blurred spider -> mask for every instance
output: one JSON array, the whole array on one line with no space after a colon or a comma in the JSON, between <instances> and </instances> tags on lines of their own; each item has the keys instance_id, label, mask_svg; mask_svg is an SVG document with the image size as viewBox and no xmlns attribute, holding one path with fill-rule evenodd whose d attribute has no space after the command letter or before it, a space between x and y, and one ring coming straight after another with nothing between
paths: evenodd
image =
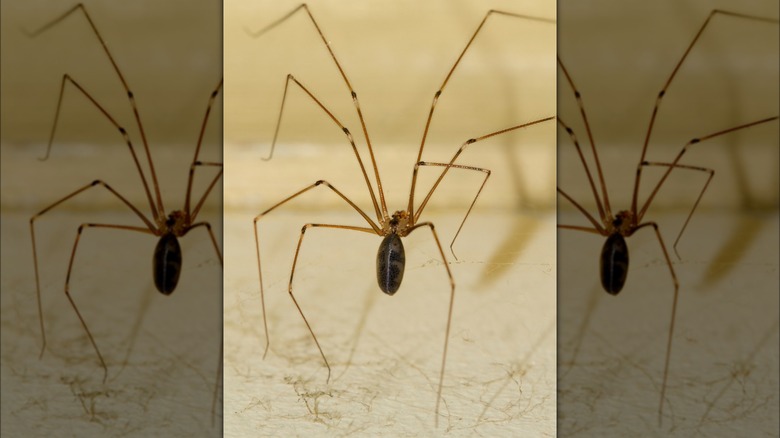
<instances>
[{"instance_id":1,"label":"blurred spider","mask_svg":"<svg viewBox=\"0 0 780 438\"><path fill-rule=\"evenodd\" d=\"M660 189L673 169L678 168L708 173L709 175L673 245L675 251L680 238L714 175L714 169L682 164L678 162L691 146L707 140L778 119L777 115L715 132L695 138L687 142L671 162L646 161L646 155L650 138L662 100L684 61L715 15L778 24L778 20L713 9L699 29L658 94L644 141L636 175L630 209L613 214L609 200L602 170L581 95L567 69L559 58L558 63L576 99L591 148L598 178L598 189L574 131L559 117L557 122L568 134L573 142L583 166L598 209L598 220L561 188L557 191L586 217L593 227L576 225L558 224L559 228L577 230L601 235L607 238L602 248L600 259L600 279L604 290L612 295L617 295L625 284L629 265L628 247L625 239L644 228L653 228L671 275L674 289L658 413L658 421L660 426L662 418L674 330L679 288L677 277L664 242L656 222L644 220L648 209ZM667 168L644 202L639 205L638 194L643 169L650 166Z\"/></svg>"},{"instance_id":2,"label":"blurred spider","mask_svg":"<svg viewBox=\"0 0 780 438\"><path fill-rule=\"evenodd\" d=\"M127 94L140 133L149 169L154 195L150 189L147 175L142 169L134 146L125 128L81 85L66 72L62 78L57 107L46 153L42 160L46 160L49 156L57 127L65 89L68 84L73 86L94 105L119 132L127 145L141 179L151 212L149 217L103 180L95 180L59 199L30 218L30 225L36 282L36 293L42 341L41 358L46 348L46 340L41 299L38 260L35 237L35 221L56 207L93 187L103 187L134 213L142 222L144 226L134 226L98 223L84 223L79 226L67 270L64 291L96 353L103 371L103 380L105 384L108 372L104 359L92 334L71 295L70 282L74 261L82 233L85 229L104 228L130 231L153 235L159 238L153 254L153 278L156 289L164 295L170 295L177 286L182 266L182 252L178 239L185 236L193 229L203 228L207 231L221 266L222 256L210 224L196 219L206 199L222 175L222 163L202 161L198 159L208 119L215 100L223 85L221 79L210 95L198 138L194 156L190 165L184 209L168 211L164 207L153 162L133 94L108 48L83 4L78 4L33 32L28 32L30 37L35 37L54 27L74 13L82 13L101 45ZM194 205L191 200L194 173L196 169L205 166L219 168L217 173ZM222 355L220 346L217 374L212 402L212 424L216 410L217 392L222 370Z\"/></svg>"}]
</instances>

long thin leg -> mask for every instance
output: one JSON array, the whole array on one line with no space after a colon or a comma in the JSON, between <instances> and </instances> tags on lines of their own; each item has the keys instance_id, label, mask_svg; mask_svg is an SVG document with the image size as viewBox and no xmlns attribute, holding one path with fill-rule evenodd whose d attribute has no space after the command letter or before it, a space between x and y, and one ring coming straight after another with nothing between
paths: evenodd
<instances>
[{"instance_id":1,"label":"long thin leg","mask_svg":"<svg viewBox=\"0 0 780 438\"><path fill-rule=\"evenodd\" d=\"M363 162L358 151L353 137L351 133L331 111L327 109L323 103L306 87L291 74L288 74L286 78L282 102L269 155L265 160L271 159L277 141L290 83L291 81L304 91L307 96L328 115L329 118L343 131L353 150L368 188L377 218L380 222L382 218L374 191Z\"/></svg>"},{"instance_id":2,"label":"long thin leg","mask_svg":"<svg viewBox=\"0 0 780 438\"><path fill-rule=\"evenodd\" d=\"M210 222L200 222L191 225L188 232L196 228L201 227L205 227L208 233L220 263L220 265L223 265L223 258L218 245L216 238L214 234Z\"/></svg>"},{"instance_id":3,"label":"long thin leg","mask_svg":"<svg viewBox=\"0 0 780 438\"><path fill-rule=\"evenodd\" d=\"M212 428L215 423L215 415L218 396L218 389L221 380L223 369L222 357L223 353L223 346L224 340L220 336L220 352L218 358L218 366L212 403ZM192 225L188 231L198 227L205 227L208 233L220 262L221 267L223 264L223 259L216 239L211 226L209 222L200 222Z\"/></svg>"},{"instance_id":4,"label":"long thin leg","mask_svg":"<svg viewBox=\"0 0 780 438\"><path fill-rule=\"evenodd\" d=\"M304 10L314 26L339 71L346 85L350 92L361 126L364 135L375 176L381 205L382 217L386 217L388 213L378 169L372 147L365 121L363 116L358 97L336 57L331 47L330 43L326 38L310 11L306 4L301 4L290 12L267 26L256 32L247 31L253 38L257 38L272 29L284 22L300 10ZM374 195L372 190L372 200Z\"/></svg>"},{"instance_id":5,"label":"long thin leg","mask_svg":"<svg viewBox=\"0 0 780 438\"><path fill-rule=\"evenodd\" d=\"M672 342L674 330L679 288L678 281L673 267L663 240L655 222L648 222L638 225L634 232L642 228L650 226L653 227L671 274L674 286L674 290L673 299L667 344L662 384L659 405L658 420L659 426L661 425L665 396L671 352Z\"/></svg>"},{"instance_id":6,"label":"long thin leg","mask_svg":"<svg viewBox=\"0 0 780 438\"><path fill-rule=\"evenodd\" d=\"M419 162L415 165L415 168L423 166L429 166L450 167L467 170L477 171L485 173L485 177L470 205L456 233L451 242L449 247L454 258L458 261L458 258L454 252L453 245L465 223L487 181L492 172L488 169L470 166L449 164L450 163Z\"/></svg>"},{"instance_id":7,"label":"long thin leg","mask_svg":"<svg viewBox=\"0 0 780 438\"><path fill-rule=\"evenodd\" d=\"M414 194L416 185L418 169L416 165L413 174L408 207L408 210L414 218L414 222L418 221L420 216L428 201L439 184L457 159L466 148L470 145L489 138L519 129L531 126L554 119L556 117L549 117L507 128L467 140L461 146L451 159L448 166L445 166L441 173L430 189L415 213L413 208Z\"/></svg>"},{"instance_id":8,"label":"long thin leg","mask_svg":"<svg viewBox=\"0 0 780 438\"><path fill-rule=\"evenodd\" d=\"M604 205L602 210L601 202L596 197L599 208L601 218L612 217L611 209L610 205L603 173L589 122L585 110L581 94L574 83L574 82L559 56L557 60L571 89L574 94L584 123L594 159L601 189Z\"/></svg>"},{"instance_id":9,"label":"long thin leg","mask_svg":"<svg viewBox=\"0 0 780 438\"><path fill-rule=\"evenodd\" d=\"M329 382L331 375L331 368L323 351L311 327L300 306L294 296L292 288L293 281L298 258L305 233L308 228L314 227L341 229L365 232L372 234L376 234L375 230L368 228L342 225L320 224L314 224L310 223L304 225L301 231L292 266L290 276L288 287L288 292L306 325L323 359L328 371L328 376L326 382Z\"/></svg>"},{"instance_id":10,"label":"long thin leg","mask_svg":"<svg viewBox=\"0 0 780 438\"><path fill-rule=\"evenodd\" d=\"M79 3L51 21L36 30L31 32L27 32L28 36L33 38L53 27L73 13L80 10L84 15L96 37L99 41L122 85L126 92L134 114L135 119L141 135L142 141L147 158L157 201L157 207L162 215L158 217L164 216L164 210L158 182L154 168L148 144L135 101L134 96L105 42L101 36L83 4Z\"/></svg>"},{"instance_id":11,"label":"long thin leg","mask_svg":"<svg viewBox=\"0 0 780 438\"><path fill-rule=\"evenodd\" d=\"M220 168L219 172L214 177L200 198L192 212L189 211L189 205L185 206L185 211L189 216L189 220L194 221L207 197L216 184L219 179L223 174L223 163L211 162L203 162L197 161L190 166L190 179L194 173L194 169L197 167L211 166ZM189 203L189 195L187 200Z\"/></svg>"},{"instance_id":12,"label":"long thin leg","mask_svg":"<svg viewBox=\"0 0 780 438\"><path fill-rule=\"evenodd\" d=\"M92 228L106 228L126 230L146 233L149 234L154 234L153 231L144 228L111 224L99 224L87 223L79 226L68 266L64 291L83 327L91 343L94 348L104 372L103 383L105 383L107 376L107 367L96 343L84 319L78 309L71 295L69 286L73 264L82 232L85 227Z\"/></svg>"},{"instance_id":13,"label":"long thin leg","mask_svg":"<svg viewBox=\"0 0 780 438\"><path fill-rule=\"evenodd\" d=\"M380 235L382 230L355 204L327 181L320 180L301 190L279 202L258 215L253 219L253 224L256 246L256 252L258 264L258 268L261 302L266 341L266 345L263 356L265 359L270 346L270 340L267 322L264 295L264 290L262 274L258 229L257 223L262 217L284 204L316 187L322 185L330 189L334 192L362 216L369 224L373 233Z\"/></svg>"},{"instance_id":14,"label":"long thin leg","mask_svg":"<svg viewBox=\"0 0 780 438\"><path fill-rule=\"evenodd\" d=\"M640 162L645 161L646 154L650 138L659 109L661 103L672 81L690 52L714 16L721 13L724 16L777 24L780 20L757 16L749 15L716 9L711 11L676 65L657 97L651 117L643 145ZM632 202L632 212L637 212L637 195L639 187L641 175L641 166L636 175L635 184Z\"/></svg>"},{"instance_id":15,"label":"long thin leg","mask_svg":"<svg viewBox=\"0 0 780 438\"><path fill-rule=\"evenodd\" d=\"M52 127L46 152L41 161L47 160L51 151L55 134L58 124L66 84L70 83L86 97L109 121L120 133L128 147L143 184L144 188L152 213L153 219L158 220L163 211L158 209L154 202L147 182L131 140L127 132L108 112L96 99L68 74L64 74L62 79L58 101L54 121Z\"/></svg>"},{"instance_id":16,"label":"long thin leg","mask_svg":"<svg viewBox=\"0 0 780 438\"><path fill-rule=\"evenodd\" d=\"M36 296L42 340L42 347L38 358L42 357L46 347L46 341L43 316L41 298L39 273L37 255L37 249L35 241L34 223L36 219L57 206L74 197L92 187L97 185L101 185L118 198L134 212L138 215L138 216L145 224L150 232L156 230L154 226L140 211L125 198L104 182L100 180L96 180L91 183L83 187L64 197L45 208L35 215L30 218L30 224L36 284Z\"/></svg>"},{"instance_id":17,"label":"long thin leg","mask_svg":"<svg viewBox=\"0 0 780 438\"><path fill-rule=\"evenodd\" d=\"M692 139L687 143L684 146L675 158L670 164L668 168L654 188L643 205L641 210L635 215L635 219L636 223L640 222L658 191L673 169L678 166L678 162L687 151L690 146L717 137L743 129L780 119L780 116L774 116L723 130L697 138ZM641 172L643 159L637 169L637 176ZM634 196L636 199L636 194L638 190L638 184L635 188Z\"/></svg>"},{"instance_id":18,"label":"long thin leg","mask_svg":"<svg viewBox=\"0 0 780 438\"><path fill-rule=\"evenodd\" d=\"M223 79L220 80L217 86L212 92L210 96L202 124L199 133L192 165L191 166L188 178L187 190L185 200L185 211L188 215L190 212L190 199L193 181L194 171L194 167L197 165L221 165L221 163L204 163L199 161L198 159L208 120L214 103L217 96L223 85ZM202 198L203 200L214 185L212 184Z\"/></svg>"},{"instance_id":19,"label":"long thin leg","mask_svg":"<svg viewBox=\"0 0 780 438\"><path fill-rule=\"evenodd\" d=\"M428 117L426 121L424 130L416 162L421 162L423 150L432 120L435 108L442 93L455 70L477 36L482 29L489 17L494 14L512 17L537 22L551 24L555 24L555 20L524 15L497 10L489 10L476 29L446 76L439 88L434 95Z\"/></svg>"},{"instance_id":20,"label":"long thin leg","mask_svg":"<svg viewBox=\"0 0 780 438\"><path fill-rule=\"evenodd\" d=\"M438 390L435 411L435 426L438 427L439 409L441 398L448 346L449 336L451 324L455 293L455 283L446 258L433 224L430 222L424 222L415 225L409 229L407 235L414 231L417 228L426 226L430 228L436 242L438 248L449 279L451 290L447 321L445 332L445 336Z\"/></svg>"},{"instance_id":21,"label":"long thin leg","mask_svg":"<svg viewBox=\"0 0 780 438\"><path fill-rule=\"evenodd\" d=\"M586 232L596 234L603 235L603 232L595 228L591 228L582 226L562 224L558 224L557 227L563 229L567 229Z\"/></svg>"},{"instance_id":22,"label":"long thin leg","mask_svg":"<svg viewBox=\"0 0 780 438\"><path fill-rule=\"evenodd\" d=\"M559 125L563 127L566 131L574 144L588 179L599 213L602 223L606 220L605 211L595 185L591 172L583 154L575 133L568 125L564 123L562 119L558 116L557 120ZM598 172L601 172L600 167Z\"/></svg>"},{"instance_id":23,"label":"long thin leg","mask_svg":"<svg viewBox=\"0 0 780 438\"><path fill-rule=\"evenodd\" d=\"M684 224L674 242L673 249L679 260L681 258L677 249L677 245L689 222L692 216L700 202L705 192L714 176L715 173L714 169L695 166L683 165L678 164L673 166L675 167L698 171L709 173L709 175L692 208L684 223ZM643 162L641 166L660 166L669 167L673 165L670 163L650 162Z\"/></svg>"},{"instance_id":24,"label":"long thin leg","mask_svg":"<svg viewBox=\"0 0 780 438\"><path fill-rule=\"evenodd\" d=\"M563 190L557 187L558 194L559 193L572 204L593 224L595 228L600 234L605 235L606 232L602 225L597 222L586 210L582 206Z\"/></svg>"}]
</instances>

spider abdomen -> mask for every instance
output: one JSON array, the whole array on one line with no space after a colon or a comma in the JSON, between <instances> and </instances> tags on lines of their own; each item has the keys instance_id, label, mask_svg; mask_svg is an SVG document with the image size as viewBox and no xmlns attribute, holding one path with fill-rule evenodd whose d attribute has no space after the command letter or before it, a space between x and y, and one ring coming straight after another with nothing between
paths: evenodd
<instances>
[{"instance_id":1,"label":"spider abdomen","mask_svg":"<svg viewBox=\"0 0 780 438\"><path fill-rule=\"evenodd\" d=\"M600 266L601 279L602 285L605 291L613 295L617 295L622 289L625 283L627 276L629 262L628 249L624 237L618 233L614 233L609 236L604 245L601 253Z\"/></svg>"},{"instance_id":2,"label":"spider abdomen","mask_svg":"<svg viewBox=\"0 0 780 438\"><path fill-rule=\"evenodd\" d=\"M182 262L182 252L177 237L172 233L167 233L160 238L155 250L153 264L153 272L155 285L158 291L166 295L171 294L177 286L181 270Z\"/></svg>"},{"instance_id":3,"label":"spider abdomen","mask_svg":"<svg viewBox=\"0 0 780 438\"><path fill-rule=\"evenodd\" d=\"M385 237L380 245L377 256L377 277L379 286L382 291L389 295L395 294L400 287L404 273L405 263L405 251L400 237L395 233L391 233Z\"/></svg>"}]
</instances>

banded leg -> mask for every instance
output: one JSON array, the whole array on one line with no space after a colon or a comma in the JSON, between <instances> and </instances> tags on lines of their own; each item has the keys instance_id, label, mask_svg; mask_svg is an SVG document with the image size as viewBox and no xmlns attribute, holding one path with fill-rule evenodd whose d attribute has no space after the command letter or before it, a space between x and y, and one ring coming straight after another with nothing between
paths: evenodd
<instances>
[{"instance_id":1,"label":"banded leg","mask_svg":"<svg viewBox=\"0 0 780 438\"><path fill-rule=\"evenodd\" d=\"M478 35L483 28L488 19L493 15L499 15L548 24L555 24L555 20L544 18L530 16L497 10L489 10L484 17L449 71L439 88L434 94L433 100L429 111L416 161L421 161L423 150L425 144L436 106L440 97L447 85L455 70Z\"/></svg>"},{"instance_id":2,"label":"banded leg","mask_svg":"<svg viewBox=\"0 0 780 438\"><path fill-rule=\"evenodd\" d=\"M261 265L260 247L257 222L264 216L279 207L305 193L321 185L325 186L335 193L364 218L371 227L372 232L378 235L382 234L380 228L354 203L328 182L323 180L319 180L313 184L295 193L269 208L255 217L253 221L253 225L256 247L256 253L258 264L258 268L261 302L266 341L266 345L263 356L265 359L270 345L270 338L267 324L266 311L264 297L264 290Z\"/></svg>"},{"instance_id":3,"label":"banded leg","mask_svg":"<svg viewBox=\"0 0 780 438\"><path fill-rule=\"evenodd\" d=\"M218 181L223 174L223 163L211 162L207 162L195 161L190 167L190 180L188 184L188 190L185 207L185 212L189 217L189 221L194 221L206 199L215 186ZM190 191L195 168L200 167L207 167L205 166L218 167L219 171L214 177L196 204L194 209L190 213Z\"/></svg>"},{"instance_id":4,"label":"banded leg","mask_svg":"<svg viewBox=\"0 0 780 438\"><path fill-rule=\"evenodd\" d=\"M74 261L79 242L84 228L107 228L141 232L154 235L153 231L145 228L112 224L101 224L87 223L79 226L68 266L64 291L68 299L80 321L91 343L95 350L101 365L104 371L103 383L105 383L107 376L107 367L96 343L83 317L79 311L70 293L70 280Z\"/></svg>"},{"instance_id":5,"label":"banded leg","mask_svg":"<svg viewBox=\"0 0 780 438\"><path fill-rule=\"evenodd\" d=\"M560 194L580 211L591 223L594 227L597 232L602 235L607 235L605 228L600 224L596 220L593 216L588 213L582 206L563 190L559 188L556 188L557 192ZM565 226L558 225L560 228L581 229L584 231L588 231L589 229L585 227Z\"/></svg>"},{"instance_id":6,"label":"banded leg","mask_svg":"<svg viewBox=\"0 0 780 438\"><path fill-rule=\"evenodd\" d=\"M410 214L414 217L415 222L417 222L422 212L433 193L456 160L469 145L485 140L489 138L519 129L531 126L554 119L556 117L552 116L497 131L474 138L470 139L463 143L456 153L454 154L449 163L443 170L428 192L426 196L415 213L413 203L417 177L417 166L413 173L408 210Z\"/></svg>"},{"instance_id":7,"label":"banded leg","mask_svg":"<svg viewBox=\"0 0 780 438\"><path fill-rule=\"evenodd\" d=\"M156 228L149 219L148 219L132 204L125 198L102 180L96 180L91 183L79 189L64 197L45 208L35 215L30 218L30 226L34 264L34 268L36 283L36 296L42 340L42 345L39 359L42 357L46 347L46 341L43 314L42 309L40 280L38 264L37 249L35 238L34 224L35 220L51 210L61 204L94 186L99 185L106 189L134 212L144 223L151 234Z\"/></svg>"},{"instance_id":8,"label":"banded leg","mask_svg":"<svg viewBox=\"0 0 780 438\"><path fill-rule=\"evenodd\" d=\"M650 120L643 145L640 162L645 161L646 154L650 138L659 109L663 98L681 66L713 18L719 14L728 17L750 20L758 22L771 23L778 24L780 20L721 10L715 8L709 14L678 62L657 96L654 108ZM641 166L637 172L635 180L635 185L632 202L632 211L637 213L637 197L641 174ZM643 212L647 208L642 208ZM645 205L649 204L646 201Z\"/></svg>"},{"instance_id":9,"label":"banded leg","mask_svg":"<svg viewBox=\"0 0 780 438\"><path fill-rule=\"evenodd\" d=\"M605 210L596 188L590 169L584 156L575 133L559 116L557 119L559 125L565 129L575 147L588 179L589 184L597 206L602 224L606 219ZM603 181L603 177L601 173L600 165L598 161L598 157L594 154L597 165L597 169L599 173L600 181ZM606 193L606 189L604 188L602 193Z\"/></svg>"},{"instance_id":10,"label":"banded leg","mask_svg":"<svg viewBox=\"0 0 780 438\"><path fill-rule=\"evenodd\" d=\"M454 252L453 245L464 225L487 181L491 174L491 170L477 167L461 165L457 165L446 163L424 162L418 162L415 166L415 171L418 167L427 166L452 167L460 169L476 171L485 173L485 177L470 205L456 233L451 242L449 247L454 258L457 262L458 258Z\"/></svg>"},{"instance_id":11,"label":"banded leg","mask_svg":"<svg viewBox=\"0 0 780 438\"><path fill-rule=\"evenodd\" d=\"M679 161L687 151L690 146L733 132L776 120L780 119L780 116L774 116L723 130L693 139L686 143L668 167L668 168L654 188L638 213L634 209L636 223L640 222L660 188L666 180L673 169L678 166ZM637 171L637 175L641 174L643 159L638 166ZM638 184L635 188L634 195L635 199L638 191Z\"/></svg>"},{"instance_id":12,"label":"banded leg","mask_svg":"<svg viewBox=\"0 0 780 438\"><path fill-rule=\"evenodd\" d=\"M376 234L375 230L368 228L342 225L320 224L314 224L310 223L303 226L296 250L291 271L288 287L288 292L306 325L321 355L328 370L328 376L326 381L328 384L331 377L331 368L311 326L304 314L300 306L293 293L292 286L293 281L298 258L305 233L308 228L317 227L339 229L341 229L364 232L372 234Z\"/></svg>"},{"instance_id":13,"label":"banded leg","mask_svg":"<svg viewBox=\"0 0 780 438\"><path fill-rule=\"evenodd\" d=\"M208 120L215 100L223 85L223 79L220 79L218 85L212 92L210 96L202 124L199 133L192 165L189 172L185 202L185 213L190 214L190 200L194 174L194 170L195 166L222 166L222 163L202 162L198 159L204 136ZM207 196L221 174L221 170L220 175L216 177L212 183L201 198L201 200L197 205L199 206ZM199 207L196 207L191 219L193 221Z\"/></svg>"},{"instance_id":14,"label":"banded leg","mask_svg":"<svg viewBox=\"0 0 780 438\"><path fill-rule=\"evenodd\" d=\"M305 11L316 30L329 53L346 85L350 92L351 97L357 113L366 142L377 185L381 207L381 213L377 213L378 218L387 216L388 212L377 165L370 139L357 94L354 90L343 69L331 47L330 43L326 38L310 11L305 3L300 5L282 17L267 26L256 32L248 32L253 38L257 38L267 32L279 25L301 10ZM377 208L376 202L373 191L369 183L369 188L371 192L372 200ZM349 133L345 131L346 134L351 137Z\"/></svg>"},{"instance_id":15,"label":"banded leg","mask_svg":"<svg viewBox=\"0 0 780 438\"><path fill-rule=\"evenodd\" d=\"M682 164L672 165L671 163L651 162L642 162L642 166L659 166L670 167L672 166L692 170L709 173L709 175L692 208L684 223L684 224L674 242L673 249L678 258L681 259L677 249L677 245L691 218L715 174L714 169L706 168L697 166L681 165Z\"/></svg>"},{"instance_id":16,"label":"banded leg","mask_svg":"<svg viewBox=\"0 0 780 438\"><path fill-rule=\"evenodd\" d=\"M370 194L376 215L379 221L382 218L379 205L377 201L375 193L364 164L358 151L354 138L351 133L335 115L305 86L291 74L287 74L282 101L272 142L268 157L264 158L266 161L271 159L274 151L281 125L290 84L291 82L298 86L320 109L324 111L331 120L342 130L351 146L355 155Z\"/></svg>"},{"instance_id":17,"label":"banded leg","mask_svg":"<svg viewBox=\"0 0 780 438\"><path fill-rule=\"evenodd\" d=\"M40 160L44 161L48 159L50 155L56 130L57 128L64 94L65 86L70 83L97 108L120 133L129 149L136 168L142 181L147 199L149 203L153 218L156 220L161 218L163 214L162 205L156 205L153 199L147 182L134 147L130 138L125 128L120 125L96 99L68 74L64 74L62 79L58 101L54 120L51 131L46 153Z\"/></svg>"},{"instance_id":18,"label":"banded leg","mask_svg":"<svg viewBox=\"0 0 780 438\"><path fill-rule=\"evenodd\" d=\"M134 95L109 50L107 45L103 39L94 23L83 4L79 3L69 9L65 12L39 28L33 31L25 31L29 37L34 38L52 28L72 14L78 11L82 12L91 29L100 43L106 55L124 88L133 111L135 120L140 132L143 146L146 154L157 201L156 208L152 202L152 211L159 210L159 216L155 213L155 218L160 218L164 216L164 209L154 166L152 160L148 144L134 97ZM141 174L148 195L148 187L142 172ZM123 135L129 143L125 130L119 128ZM136 160L136 164L140 173L140 166ZM58 105L58 115L59 113L59 103ZM109 115L109 120L113 120ZM118 128L118 124L114 123ZM93 99L89 98L95 103Z\"/></svg>"},{"instance_id":19,"label":"banded leg","mask_svg":"<svg viewBox=\"0 0 780 438\"><path fill-rule=\"evenodd\" d=\"M597 195L595 196L600 215L602 218L612 217L611 208L603 173L589 122L586 113L582 97L571 76L559 56L557 57L558 64L563 72L571 90L574 94L584 123L588 139L591 146L592 154L594 158L596 170L599 180L599 184L602 192L603 204ZM580 155L584 165L585 169L588 174L590 180L590 172L580 151ZM562 125L567 128L567 132L573 137L573 133L567 125ZM593 186L592 179L590 184Z\"/></svg>"}]
</instances>

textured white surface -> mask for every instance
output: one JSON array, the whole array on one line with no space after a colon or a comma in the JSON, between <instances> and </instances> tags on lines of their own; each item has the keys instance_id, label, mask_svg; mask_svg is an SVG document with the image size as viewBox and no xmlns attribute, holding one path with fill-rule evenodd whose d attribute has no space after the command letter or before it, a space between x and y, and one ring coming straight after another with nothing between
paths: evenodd
<instances>
[{"instance_id":1,"label":"textured white surface","mask_svg":"<svg viewBox=\"0 0 780 438\"><path fill-rule=\"evenodd\" d=\"M323 362L287 291L291 262L301 225L317 217L331 223L354 223L354 214L278 213L259 222L271 346L267 359L263 360L264 341L254 242L252 238L252 213L226 215L225 354L225 436L332 435L495 435L555 436L555 216L474 213L456 245L457 263L447 251L457 287L438 431L434 427L434 412L449 290L446 274L430 233L421 229L405 239L407 263L403 286L393 298L383 295L376 284L374 261L380 238L361 233L315 229L306 234L293 288L330 362L334 374L329 384ZM461 213L431 214L441 236L449 236Z\"/></svg>"},{"instance_id":2,"label":"textured white surface","mask_svg":"<svg viewBox=\"0 0 780 438\"><path fill-rule=\"evenodd\" d=\"M778 266L780 262L777 211L736 214L708 212L695 216L680 245L682 260L672 259L681 285L677 321L672 349L663 426L658 428L657 416L665 350L671 307L672 281L656 239L651 231L640 232L628 240L631 261L627 283L620 295L613 297L602 291L598 275L598 258L604 239L583 232L559 232L559 302L559 425L561 433L588 436L735 436L775 436L778 432L779 397L778 332ZM663 233L669 237L685 217L686 212L653 215ZM568 213L561 219L572 219Z\"/></svg>"},{"instance_id":3,"label":"textured white surface","mask_svg":"<svg viewBox=\"0 0 780 438\"><path fill-rule=\"evenodd\" d=\"M106 383L98 359L63 291L68 259L78 225L83 222L128 223L128 213L58 212L39 220L36 226L41 274L43 311L47 336L47 349L40 360L41 337L36 303L33 262L27 213L4 213L2 217L2 395L3 436L49 436L62 434L78 436L155 436L161 434L172 436L216 436L221 426L211 427L211 403L217 369L221 321L220 266L206 233L194 232L182 239L184 266L178 289L169 297L159 294L154 287L151 274L151 258L156 240L151 236L114 230L86 231L79 248L71 282L72 295L95 338L108 367L108 377Z\"/></svg>"},{"instance_id":4,"label":"textured white surface","mask_svg":"<svg viewBox=\"0 0 780 438\"><path fill-rule=\"evenodd\" d=\"M778 126L777 121L691 147L681 163L712 168L717 173L679 245L680 261L670 248L707 176L701 172L683 171L672 173L644 220L657 221L678 275L680 287L677 322L672 349L663 425L658 427L657 418L673 289L668 267L652 230L642 230L627 240L631 259L626 286L617 298L603 292L599 280L599 256L605 238L576 231L559 231L559 436L778 436L778 387ZM559 54L581 92L600 155L613 212L629 208L637 164L655 99L681 55L713 7L778 18L777 1L620 2L596 0L564 3L559 9ZM672 83L661 107L647 156L650 161L670 161L689 139L778 114L778 26L716 16ZM596 215L594 199L571 142L562 137L558 155L559 186ZM574 128L583 146L589 145L574 97L561 74L559 78L559 116ZM560 197L560 223L586 225L588 221ZM661 173L657 169L644 171L640 201Z\"/></svg>"}]
</instances>

